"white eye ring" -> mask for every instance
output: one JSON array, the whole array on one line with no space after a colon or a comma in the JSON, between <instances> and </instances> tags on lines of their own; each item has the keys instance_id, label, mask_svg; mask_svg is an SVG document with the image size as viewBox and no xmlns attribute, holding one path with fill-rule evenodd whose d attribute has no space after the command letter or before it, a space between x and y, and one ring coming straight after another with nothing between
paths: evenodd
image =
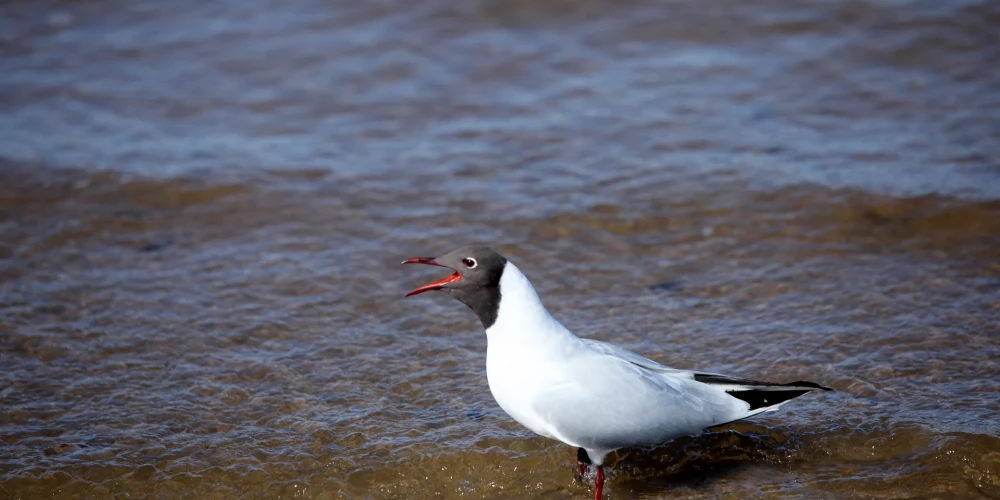
<instances>
[{"instance_id":1,"label":"white eye ring","mask_svg":"<svg viewBox=\"0 0 1000 500\"><path fill-rule=\"evenodd\" d=\"M478 264L476 260L475 259L470 257L466 257L462 262L467 268L472 269L476 268Z\"/></svg>"}]
</instances>

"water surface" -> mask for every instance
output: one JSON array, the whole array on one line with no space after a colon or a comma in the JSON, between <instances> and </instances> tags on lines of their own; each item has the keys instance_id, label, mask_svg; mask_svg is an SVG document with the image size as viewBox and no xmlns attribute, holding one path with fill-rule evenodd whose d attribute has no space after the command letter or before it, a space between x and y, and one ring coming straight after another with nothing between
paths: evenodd
<instances>
[{"instance_id":1,"label":"water surface","mask_svg":"<svg viewBox=\"0 0 1000 500\"><path fill-rule=\"evenodd\" d=\"M485 379L485 337L472 312L444 296L401 297L439 272L398 266L408 256L442 253L471 242L495 245L529 276L554 315L579 335L614 342L670 365L780 381L814 379L837 392L805 396L775 413L652 449L619 451L609 472L607 498L1000 498L1000 99L1000 11L994 2L832 1L427 2L186 2L42 1L0 5L0 498L587 498L591 484L574 480L575 450L521 429L494 404Z\"/></svg>"}]
</instances>

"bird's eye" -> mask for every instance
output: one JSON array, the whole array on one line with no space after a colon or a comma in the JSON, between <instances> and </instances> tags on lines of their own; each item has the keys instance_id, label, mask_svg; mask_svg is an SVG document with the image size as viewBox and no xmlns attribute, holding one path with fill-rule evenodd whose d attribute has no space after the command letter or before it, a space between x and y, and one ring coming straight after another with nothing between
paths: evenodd
<instances>
[{"instance_id":1,"label":"bird's eye","mask_svg":"<svg viewBox=\"0 0 1000 500\"><path fill-rule=\"evenodd\" d=\"M477 261L471 257L467 257L462 261L465 266L470 269L473 269L477 267Z\"/></svg>"}]
</instances>

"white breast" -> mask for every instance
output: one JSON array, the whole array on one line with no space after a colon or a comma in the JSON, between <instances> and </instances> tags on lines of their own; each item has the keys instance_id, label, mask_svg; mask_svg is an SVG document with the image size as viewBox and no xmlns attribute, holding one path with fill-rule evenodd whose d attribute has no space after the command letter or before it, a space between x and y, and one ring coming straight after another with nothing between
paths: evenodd
<instances>
[{"instance_id":1,"label":"white breast","mask_svg":"<svg viewBox=\"0 0 1000 500\"><path fill-rule=\"evenodd\" d=\"M499 406L515 420L534 432L544 436L565 441L531 405L539 391L549 388L567 373L562 362L552 361L570 359L573 352L580 349L580 340L549 314L542 304L532 285L514 264L508 262L500 280L501 300L496 322L488 329L487 374L490 389Z\"/></svg>"}]
</instances>

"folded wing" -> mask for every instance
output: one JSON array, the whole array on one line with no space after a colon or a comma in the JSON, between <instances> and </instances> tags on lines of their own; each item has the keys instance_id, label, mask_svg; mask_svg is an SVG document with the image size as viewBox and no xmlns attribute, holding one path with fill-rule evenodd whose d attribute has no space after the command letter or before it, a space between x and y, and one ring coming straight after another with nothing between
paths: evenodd
<instances>
[{"instance_id":1,"label":"folded wing","mask_svg":"<svg viewBox=\"0 0 1000 500\"><path fill-rule=\"evenodd\" d=\"M764 382L710 373L673 369L615 345L589 339L583 340L592 350L618 358L648 370L687 379L691 379L724 391L733 397L742 400L750 405L748 417L764 411L774 411L783 403L809 392L816 390L830 391L833 389L808 381L799 381L788 383Z\"/></svg>"}]
</instances>

